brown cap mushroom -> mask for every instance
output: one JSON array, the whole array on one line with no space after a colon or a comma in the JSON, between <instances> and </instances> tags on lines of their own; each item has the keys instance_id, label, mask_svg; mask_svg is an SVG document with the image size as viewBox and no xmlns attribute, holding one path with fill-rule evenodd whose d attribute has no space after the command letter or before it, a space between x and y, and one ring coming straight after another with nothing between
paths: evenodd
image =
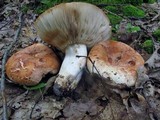
<instances>
[{"instance_id":1,"label":"brown cap mushroom","mask_svg":"<svg viewBox=\"0 0 160 120\"><path fill-rule=\"evenodd\" d=\"M126 44L122 43L123 42L111 41L103 41L105 42L101 42L93 47L90 52L89 55L90 59L91 59L93 63L91 63L91 62L88 58L87 63L88 70L92 73L96 73L101 75L102 77L107 78L109 77L112 80L116 83L120 84L124 84L128 86L132 86L135 84L137 77L137 68L144 65L144 61L140 54L137 52L132 48ZM93 64L94 62L94 66L96 67L93 67Z\"/></svg>"},{"instance_id":2,"label":"brown cap mushroom","mask_svg":"<svg viewBox=\"0 0 160 120\"><path fill-rule=\"evenodd\" d=\"M55 82L57 87L53 87L55 91L60 91L58 90L59 88L66 89L74 89L77 85L81 77L84 68L86 64L86 58L84 57L76 57L79 56L87 56L87 47L89 48L93 46L95 44L101 41L103 41L109 39L111 34L111 28L109 20L102 10L92 4L79 2L72 2L70 3L63 3L52 8L51 8L45 12L41 15L39 17L36 21L35 25L39 35L41 39L65 52L65 57L61 67L60 70L59 74Z\"/></svg>"},{"instance_id":3,"label":"brown cap mushroom","mask_svg":"<svg viewBox=\"0 0 160 120\"><path fill-rule=\"evenodd\" d=\"M50 73L54 74L58 72L60 65L60 64L57 57L53 51L48 47L40 43L37 43L23 49L12 55L8 60L6 64L6 73L10 80L11 80L16 83L24 85L29 85L29 86L38 84L41 80L43 76L50 72Z\"/></svg>"}]
</instances>

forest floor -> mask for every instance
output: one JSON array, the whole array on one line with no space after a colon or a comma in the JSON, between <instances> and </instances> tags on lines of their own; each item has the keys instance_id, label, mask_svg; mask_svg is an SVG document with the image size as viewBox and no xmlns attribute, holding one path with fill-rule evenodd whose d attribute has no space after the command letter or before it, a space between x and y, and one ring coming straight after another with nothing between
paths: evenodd
<instances>
[{"instance_id":1,"label":"forest floor","mask_svg":"<svg viewBox=\"0 0 160 120\"><path fill-rule=\"evenodd\" d=\"M115 12L114 9L108 8L102 8L106 13L110 14L110 18L115 19L113 15L120 19L118 22L114 23L111 21L113 29L113 35L112 39L118 40L125 43L129 45L141 54L146 62L146 66L138 70L138 81L134 87L129 89L117 89L114 85L110 85L103 87L103 82L100 77L94 75L90 75L86 69L82 79L79 84L75 91L69 95L61 98L54 95L52 88L49 88L47 92L43 95L40 90L33 90L25 89L23 86L15 84L9 81L6 75L5 90L5 94L7 102L7 110L9 119L14 120L26 120L30 119L45 120L50 120L54 119L61 120L122 120L156 120L160 119L160 43L157 41L160 41L160 4L156 3L153 4L141 4L141 9L145 11L145 17L138 18L134 16L129 16L119 13ZM4 4L0 9L0 70L3 66L2 60L7 48L8 48L15 39L15 35L17 34L17 30L21 27L20 33L17 38L17 41L12 47L8 54L7 58L19 50L38 42L44 43L38 36L34 27L34 23L38 15L34 10L24 7L25 4L29 4L27 0L25 0L21 3L17 2L9 2ZM4 118L3 117L3 104L4 98L0 95L0 119ZM43 79L47 80L51 77L49 75ZM1 75L3 71L0 71Z\"/></svg>"}]
</instances>

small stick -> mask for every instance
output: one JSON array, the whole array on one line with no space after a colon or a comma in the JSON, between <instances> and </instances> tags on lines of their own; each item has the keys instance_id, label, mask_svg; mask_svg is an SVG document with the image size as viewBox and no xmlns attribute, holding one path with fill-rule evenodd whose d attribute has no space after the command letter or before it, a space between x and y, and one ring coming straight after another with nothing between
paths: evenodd
<instances>
[{"instance_id":1,"label":"small stick","mask_svg":"<svg viewBox=\"0 0 160 120\"><path fill-rule=\"evenodd\" d=\"M13 20L11 20L9 21L0 27L0 30L6 26L6 25L10 24Z\"/></svg>"},{"instance_id":2,"label":"small stick","mask_svg":"<svg viewBox=\"0 0 160 120\"><path fill-rule=\"evenodd\" d=\"M93 66L92 67L92 71L95 69L97 73L100 78L101 84L105 90L106 91L108 91L108 87L107 89L105 85L108 85L106 86L110 87L114 89L118 89L121 90L128 89L128 88L125 84L124 86L120 85L111 85L107 83L103 84L104 82L102 81L105 81L105 78L103 77L102 76L95 65L95 63L90 57L86 56L78 56L78 55L75 57L86 57L88 60L89 58L89 60ZM105 92L104 94L106 95ZM121 88L121 86L122 86L122 87ZM108 98L108 95L107 96Z\"/></svg>"},{"instance_id":3,"label":"small stick","mask_svg":"<svg viewBox=\"0 0 160 120\"><path fill-rule=\"evenodd\" d=\"M95 68L96 71L101 78L101 75L100 74L94 63L94 61L92 61L90 57L86 56L81 56L77 55L76 57L84 57L88 58L90 62L91 62L93 66L92 70Z\"/></svg>"},{"instance_id":4,"label":"small stick","mask_svg":"<svg viewBox=\"0 0 160 120\"><path fill-rule=\"evenodd\" d=\"M20 24L18 29L14 37L14 40L6 50L5 50L2 61L2 68L1 79L0 83L1 82L0 86L2 98L3 106L3 120L8 120L7 109L7 102L5 94L5 66L8 55L10 53L11 49L13 46L18 40L19 35L22 27L22 18L23 14L21 13L20 12L19 18L19 22Z\"/></svg>"}]
</instances>

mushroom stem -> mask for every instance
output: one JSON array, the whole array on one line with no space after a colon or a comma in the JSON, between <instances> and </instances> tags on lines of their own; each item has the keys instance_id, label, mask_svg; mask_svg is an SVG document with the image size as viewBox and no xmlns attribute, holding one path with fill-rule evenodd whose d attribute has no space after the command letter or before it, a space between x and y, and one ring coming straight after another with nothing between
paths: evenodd
<instances>
[{"instance_id":1,"label":"mushroom stem","mask_svg":"<svg viewBox=\"0 0 160 120\"><path fill-rule=\"evenodd\" d=\"M84 66L85 68L86 62L86 58L84 57L76 57L79 56L87 56L87 49L86 45L82 44L75 44L68 46L68 47L65 52L65 57L62 64L57 78L56 77L54 88L54 92L58 95L63 91L66 89L67 91L68 89L72 90L76 87L81 78L83 71Z\"/></svg>"}]
</instances>

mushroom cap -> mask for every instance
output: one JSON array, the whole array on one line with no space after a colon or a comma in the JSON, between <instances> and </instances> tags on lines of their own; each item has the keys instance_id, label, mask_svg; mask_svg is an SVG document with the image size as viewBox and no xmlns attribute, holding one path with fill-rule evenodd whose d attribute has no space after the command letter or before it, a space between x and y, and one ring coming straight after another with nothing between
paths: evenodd
<instances>
[{"instance_id":1,"label":"mushroom cap","mask_svg":"<svg viewBox=\"0 0 160 120\"><path fill-rule=\"evenodd\" d=\"M86 47L91 47L95 44L101 41L109 39L111 35L111 28L109 20L102 10L92 4L80 2L72 2L70 3L63 3L51 8L38 17L35 23L35 26L41 39L50 44L58 48L64 52L67 46L73 44L85 44L88 46Z\"/></svg>"},{"instance_id":2,"label":"mushroom cap","mask_svg":"<svg viewBox=\"0 0 160 120\"><path fill-rule=\"evenodd\" d=\"M50 73L55 74L58 72L60 65L59 61L57 57L53 51L48 47L40 43L37 43L25 48L12 55L8 60L6 64L6 73L10 80L16 83L24 85L34 85L38 84L41 80L43 76L50 72Z\"/></svg>"},{"instance_id":3,"label":"mushroom cap","mask_svg":"<svg viewBox=\"0 0 160 120\"><path fill-rule=\"evenodd\" d=\"M87 64L88 70L92 73L96 73L101 75L102 77L107 78L109 77L112 80L116 83L120 84L124 84L128 86L134 86L137 78L137 68L144 65L144 61L141 55L128 45L121 42L113 41L109 40L109 41L100 42L100 43L94 46L91 50L89 54L91 61L89 59L87 60ZM94 62L94 67L95 65L96 69L94 68L92 63L90 62ZM97 73L96 68L98 71Z\"/></svg>"}]
</instances>

